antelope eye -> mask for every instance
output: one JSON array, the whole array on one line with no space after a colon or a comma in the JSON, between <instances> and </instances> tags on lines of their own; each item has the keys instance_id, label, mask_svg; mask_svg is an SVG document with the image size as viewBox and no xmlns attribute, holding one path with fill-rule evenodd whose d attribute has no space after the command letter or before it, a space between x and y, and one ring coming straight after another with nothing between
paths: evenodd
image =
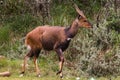
<instances>
[{"instance_id":1,"label":"antelope eye","mask_svg":"<svg viewBox=\"0 0 120 80\"><path fill-rule=\"evenodd\" d=\"M87 20L82 21L85 22L87 22Z\"/></svg>"}]
</instances>

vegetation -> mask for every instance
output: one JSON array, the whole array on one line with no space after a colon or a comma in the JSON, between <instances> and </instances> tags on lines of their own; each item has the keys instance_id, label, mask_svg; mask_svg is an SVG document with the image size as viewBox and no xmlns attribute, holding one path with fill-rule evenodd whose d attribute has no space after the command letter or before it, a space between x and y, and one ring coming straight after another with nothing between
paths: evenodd
<instances>
[{"instance_id":1,"label":"vegetation","mask_svg":"<svg viewBox=\"0 0 120 80\"><path fill-rule=\"evenodd\" d=\"M33 80L58 80L60 79L59 76L56 76L55 71L52 69L54 69L57 67L53 64L57 62L49 61L45 61L47 60L43 61L47 63L46 64L44 63L39 64L40 68L42 74L40 78L36 77L34 71L34 64L31 62L30 61L27 69L27 71L24 77L19 77L19 72L21 71L19 71L21 67L21 60L11 60L3 58L5 59L1 61L0 60L0 64L1 68L0 66L0 71L3 72L6 70L10 71L11 75L10 77L0 77L0 80L9 80L7 79L12 80L19 80L17 79L22 80L28 80L26 79ZM70 76L70 75L65 73L65 75L63 79L61 80L74 80L78 77L74 76ZM90 76L82 76L84 75L80 76L80 80L87 80L93 78ZM97 78L99 77L92 77L96 80L109 80L109 78L101 77ZM118 77L111 77L112 80L118 80L120 79L119 75ZM41 62L44 60L42 59L39 61ZM70 72L72 71L68 70L69 73L72 73ZM1 65L2 63L2 67ZM54 65L51 65L52 64Z\"/></svg>"},{"instance_id":2,"label":"vegetation","mask_svg":"<svg viewBox=\"0 0 120 80\"><path fill-rule=\"evenodd\" d=\"M65 80L70 77L71 80L73 80L77 77L79 76L85 80L86 80L91 77L94 77L99 80L105 80L107 77L111 76L112 80L120 80L118 76L116 79L113 77L116 76L120 75L120 21L120 7L119 5L120 1L118 0L86 0L88 1L82 0L73 0L86 15L89 19L92 24L93 24L93 29L84 29L80 28L78 35L73 39L69 47L65 53L65 58L66 58L64 70L65 78ZM12 77L8 79L13 80L13 78L17 80L20 70L20 65L24 56L26 53L26 49L24 43L25 36L26 34L37 26L45 24L50 25L59 25L68 27L75 18L77 15L72 5L74 3L70 0L50 0L48 7L44 5L43 7L44 3L42 3L42 7L40 6L38 7L36 2L32 0L0 0L0 51L0 55L6 56L8 60L0 60L0 72L5 71L3 70L8 70L12 71ZM42 51L42 52L39 59L39 65L41 69L43 74L41 80L47 80L46 76L52 80L55 80L59 77L56 77L55 73L58 69L57 68L57 59L58 61L56 54L53 52L48 52ZM36 80L37 79L32 72L34 72L32 62L29 62L32 67L28 68L28 73L31 72L31 73L27 75L23 78L19 78L22 79L20 80L27 79L33 80L33 76ZM0 78L2 80L6 80L9 78ZM45 11L44 9L45 8L49 11ZM47 54L47 53L51 53L52 54ZM102 77L106 77L106 78L102 78ZM53 75L50 74L53 73ZM42 11L43 13L40 12ZM97 78L100 77L99 79Z\"/></svg>"}]
</instances>

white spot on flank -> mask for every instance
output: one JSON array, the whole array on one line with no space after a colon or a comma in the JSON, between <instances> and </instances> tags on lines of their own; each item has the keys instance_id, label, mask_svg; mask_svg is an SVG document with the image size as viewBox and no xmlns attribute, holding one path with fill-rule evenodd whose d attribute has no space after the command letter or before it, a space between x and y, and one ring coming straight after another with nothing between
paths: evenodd
<instances>
[{"instance_id":1,"label":"white spot on flank","mask_svg":"<svg viewBox=\"0 0 120 80\"><path fill-rule=\"evenodd\" d=\"M31 46L29 45L27 45L27 50L30 51L31 50Z\"/></svg>"}]
</instances>

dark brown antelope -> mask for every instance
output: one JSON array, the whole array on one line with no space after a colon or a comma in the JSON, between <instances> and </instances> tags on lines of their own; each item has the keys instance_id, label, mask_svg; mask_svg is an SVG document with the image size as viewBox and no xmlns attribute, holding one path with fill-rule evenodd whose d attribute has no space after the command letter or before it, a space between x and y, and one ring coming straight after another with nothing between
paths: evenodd
<instances>
[{"instance_id":1,"label":"dark brown antelope","mask_svg":"<svg viewBox=\"0 0 120 80\"><path fill-rule=\"evenodd\" d=\"M27 62L29 57L33 57L35 66L35 71L36 69L37 76L40 76L40 73L37 62L37 59L41 50L42 49L50 51L50 50L54 50L57 54L60 62L59 63L59 71L57 73L58 75L59 73L61 78L63 76L62 71L64 61L64 57L63 52L67 49L72 38L77 34L78 30L80 27L91 28L92 26L87 19L83 13L77 6L76 4L75 7L76 11L79 15L72 23L70 27L66 28L67 27L53 26L40 26L36 28L27 34L25 41L25 43L29 51L25 57L24 58L24 63L22 69L21 76L22 74L22 77L25 72Z\"/></svg>"}]
</instances>

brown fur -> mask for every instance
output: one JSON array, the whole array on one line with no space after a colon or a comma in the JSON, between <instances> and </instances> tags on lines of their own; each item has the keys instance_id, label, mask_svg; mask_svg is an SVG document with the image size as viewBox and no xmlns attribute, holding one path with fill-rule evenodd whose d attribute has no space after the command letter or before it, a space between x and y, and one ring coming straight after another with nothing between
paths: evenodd
<instances>
[{"instance_id":1,"label":"brown fur","mask_svg":"<svg viewBox=\"0 0 120 80\"><path fill-rule=\"evenodd\" d=\"M50 48L50 50L54 49L56 43L57 45L57 42L62 42L66 39L65 32L63 27L52 27L44 26L40 26L34 29L34 30L27 34L26 39L26 43L25 41L26 45L30 45L32 48L36 48L43 49L41 48L46 49L46 47L48 51ZM47 42L48 44L50 46L47 46ZM45 47L43 47L44 44Z\"/></svg>"}]
</instances>

